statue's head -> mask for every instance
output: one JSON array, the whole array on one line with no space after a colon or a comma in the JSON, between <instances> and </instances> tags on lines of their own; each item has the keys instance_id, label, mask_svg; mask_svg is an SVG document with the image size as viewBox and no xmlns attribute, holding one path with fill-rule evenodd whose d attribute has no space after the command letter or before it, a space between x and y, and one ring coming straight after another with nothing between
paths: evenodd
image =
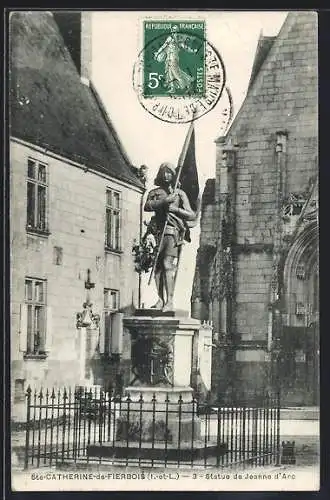
<instances>
[{"instance_id":1,"label":"statue's head","mask_svg":"<svg viewBox=\"0 0 330 500\"><path fill-rule=\"evenodd\" d=\"M171 32L173 33L177 33L179 28L178 27L177 25L173 25L171 28Z\"/></svg>"},{"instance_id":2,"label":"statue's head","mask_svg":"<svg viewBox=\"0 0 330 500\"><path fill-rule=\"evenodd\" d=\"M155 186L173 185L175 181L176 175L176 170L174 165L168 162L163 162L160 166L156 177L154 181Z\"/></svg>"}]
</instances>

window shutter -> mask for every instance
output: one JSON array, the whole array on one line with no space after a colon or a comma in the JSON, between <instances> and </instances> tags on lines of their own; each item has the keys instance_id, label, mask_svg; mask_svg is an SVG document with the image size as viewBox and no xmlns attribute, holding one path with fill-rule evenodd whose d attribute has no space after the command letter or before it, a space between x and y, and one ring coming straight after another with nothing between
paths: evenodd
<instances>
[{"instance_id":1,"label":"window shutter","mask_svg":"<svg viewBox=\"0 0 330 500\"><path fill-rule=\"evenodd\" d=\"M104 313L104 337L105 353L110 353L111 351L111 313L108 311Z\"/></svg>"},{"instance_id":2,"label":"window shutter","mask_svg":"<svg viewBox=\"0 0 330 500\"><path fill-rule=\"evenodd\" d=\"M124 314L122 313L116 312L111 315L111 353L116 354L122 354L123 350L123 318Z\"/></svg>"},{"instance_id":3,"label":"window shutter","mask_svg":"<svg viewBox=\"0 0 330 500\"><path fill-rule=\"evenodd\" d=\"M107 313L103 312L99 327L99 352L100 354L104 354L105 352L105 328L106 318L106 314Z\"/></svg>"},{"instance_id":4,"label":"window shutter","mask_svg":"<svg viewBox=\"0 0 330 500\"><path fill-rule=\"evenodd\" d=\"M52 320L52 311L51 307L47 307L46 310L46 323L45 342L45 351L48 352L51 350L52 342L52 335L53 331Z\"/></svg>"},{"instance_id":5,"label":"window shutter","mask_svg":"<svg viewBox=\"0 0 330 500\"><path fill-rule=\"evenodd\" d=\"M27 305L24 303L20 305L20 314L19 335L19 349L22 353L27 351Z\"/></svg>"}]
</instances>

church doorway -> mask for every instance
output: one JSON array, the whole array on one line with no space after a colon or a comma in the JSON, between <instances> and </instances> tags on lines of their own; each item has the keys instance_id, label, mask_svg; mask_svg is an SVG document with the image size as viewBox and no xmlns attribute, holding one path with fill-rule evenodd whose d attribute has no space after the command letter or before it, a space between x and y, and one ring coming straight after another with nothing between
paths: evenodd
<instances>
[{"instance_id":1,"label":"church doorway","mask_svg":"<svg viewBox=\"0 0 330 500\"><path fill-rule=\"evenodd\" d=\"M319 277L318 254L318 230L316 221L313 221L302 231L293 244L287 256L284 271L284 303L283 326L281 338L280 372L281 398L283 406L313 406L319 404Z\"/></svg>"}]
</instances>

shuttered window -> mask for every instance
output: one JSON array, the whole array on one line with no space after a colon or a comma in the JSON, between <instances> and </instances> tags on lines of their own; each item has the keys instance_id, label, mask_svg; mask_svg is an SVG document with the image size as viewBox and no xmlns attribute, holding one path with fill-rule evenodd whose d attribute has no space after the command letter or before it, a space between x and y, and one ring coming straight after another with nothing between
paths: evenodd
<instances>
[{"instance_id":1,"label":"shuttered window","mask_svg":"<svg viewBox=\"0 0 330 500\"><path fill-rule=\"evenodd\" d=\"M47 165L33 159L29 158L27 165L27 231L35 231L44 233L48 233L47 214L47 197L48 181L47 177L48 173L47 170L48 166Z\"/></svg>"},{"instance_id":2,"label":"shuttered window","mask_svg":"<svg viewBox=\"0 0 330 500\"><path fill-rule=\"evenodd\" d=\"M50 350L52 330L51 321L51 309L47 305L46 298L47 288L47 284L46 280L34 278L25 278L25 302L21 305L20 312L20 350L29 355L44 355Z\"/></svg>"},{"instance_id":3,"label":"shuttered window","mask_svg":"<svg viewBox=\"0 0 330 500\"><path fill-rule=\"evenodd\" d=\"M119 299L120 301L119 290L105 288L104 291L104 299L103 318L100 327L100 332L99 347L100 353L105 354L103 353L109 354L111 353L112 331L112 317L115 312L119 309L120 306Z\"/></svg>"},{"instance_id":4,"label":"shuttered window","mask_svg":"<svg viewBox=\"0 0 330 500\"><path fill-rule=\"evenodd\" d=\"M121 197L120 193L111 189L107 189L106 194L106 219L105 238L105 242L106 248L112 250L117 251L121 251Z\"/></svg>"}]
</instances>

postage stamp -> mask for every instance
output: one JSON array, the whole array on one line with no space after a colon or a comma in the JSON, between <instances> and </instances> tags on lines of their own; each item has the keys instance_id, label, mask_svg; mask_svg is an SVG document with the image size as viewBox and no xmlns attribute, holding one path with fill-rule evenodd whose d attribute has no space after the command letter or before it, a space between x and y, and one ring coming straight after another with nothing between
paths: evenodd
<instances>
[{"instance_id":1,"label":"postage stamp","mask_svg":"<svg viewBox=\"0 0 330 500\"><path fill-rule=\"evenodd\" d=\"M207 40L205 36L205 22L201 21L180 22L174 21L149 21L143 21L143 47L139 54L133 70L133 85L140 103L150 114L163 121L171 123L186 123L199 118L210 111L218 102L222 95L226 82L225 68L219 53Z\"/></svg>"},{"instance_id":2,"label":"postage stamp","mask_svg":"<svg viewBox=\"0 0 330 500\"><path fill-rule=\"evenodd\" d=\"M145 52L143 72L144 82L143 93L144 97L169 96L205 96L205 22L181 22L177 21L161 22L144 21L144 42Z\"/></svg>"}]
</instances>

